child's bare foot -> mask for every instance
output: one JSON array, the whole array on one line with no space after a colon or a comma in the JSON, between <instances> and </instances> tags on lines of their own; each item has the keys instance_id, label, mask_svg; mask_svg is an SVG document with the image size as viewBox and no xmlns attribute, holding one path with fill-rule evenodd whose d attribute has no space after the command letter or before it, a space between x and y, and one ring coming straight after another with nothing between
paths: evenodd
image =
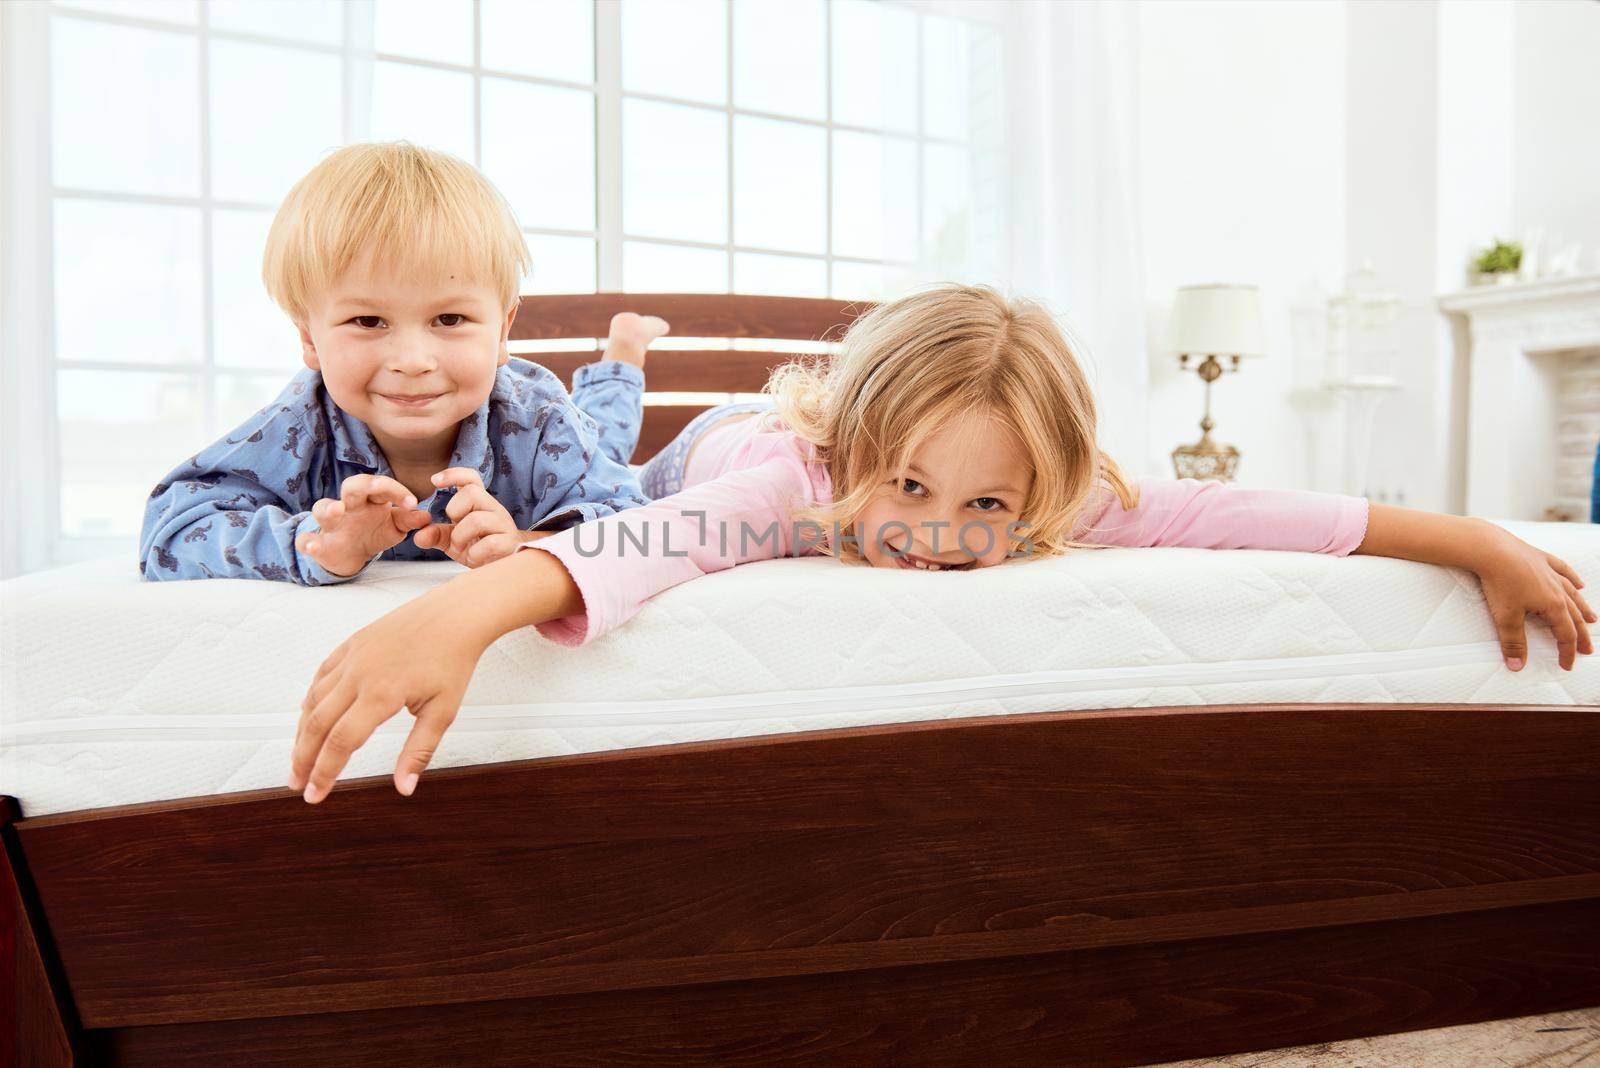
<instances>
[{"instance_id":1,"label":"child's bare foot","mask_svg":"<svg viewBox=\"0 0 1600 1068\"><path fill-rule=\"evenodd\" d=\"M626 362L643 369L647 348L655 340L669 331L669 322L655 316L642 316L632 312L622 312L613 317L610 324L610 332L602 359Z\"/></svg>"}]
</instances>

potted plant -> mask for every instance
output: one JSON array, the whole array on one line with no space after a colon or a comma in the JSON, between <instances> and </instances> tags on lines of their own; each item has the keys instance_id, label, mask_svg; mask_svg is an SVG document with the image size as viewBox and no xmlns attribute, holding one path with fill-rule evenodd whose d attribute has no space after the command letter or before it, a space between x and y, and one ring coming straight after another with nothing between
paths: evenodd
<instances>
[{"instance_id":1,"label":"potted plant","mask_svg":"<svg viewBox=\"0 0 1600 1068\"><path fill-rule=\"evenodd\" d=\"M1478 256L1474 262L1474 284L1507 283L1515 281L1522 261L1523 249L1520 242L1507 242L1496 239L1494 244Z\"/></svg>"}]
</instances>

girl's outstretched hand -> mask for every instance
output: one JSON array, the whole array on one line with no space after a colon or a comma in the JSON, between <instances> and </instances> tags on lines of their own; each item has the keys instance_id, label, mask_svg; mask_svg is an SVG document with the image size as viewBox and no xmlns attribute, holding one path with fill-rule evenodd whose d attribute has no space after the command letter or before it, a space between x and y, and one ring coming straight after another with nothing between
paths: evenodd
<instances>
[{"instance_id":1,"label":"girl's outstretched hand","mask_svg":"<svg viewBox=\"0 0 1600 1068\"><path fill-rule=\"evenodd\" d=\"M444 586L399 607L360 630L336 648L318 669L302 704L288 783L313 804L325 798L355 750L365 743L377 727L405 707L417 718L395 768L394 783L401 794L410 795L455 716L479 659L488 645L480 629L453 617L434 597Z\"/></svg>"},{"instance_id":2,"label":"girl's outstretched hand","mask_svg":"<svg viewBox=\"0 0 1600 1068\"><path fill-rule=\"evenodd\" d=\"M353 752L366 742L376 728L404 707L417 717L393 773L398 792L410 796L456 714L480 657L496 639L522 627L571 616L584 610L582 595L562 563L550 552L524 551L461 574L397 608L363 628L337 647L318 669L302 704L288 784L313 804L325 798Z\"/></svg>"},{"instance_id":3,"label":"girl's outstretched hand","mask_svg":"<svg viewBox=\"0 0 1600 1068\"><path fill-rule=\"evenodd\" d=\"M1594 652L1587 625L1598 620L1579 591L1584 585L1576 571L1561 559L1521 540L1503 527L1483 519L1439 514L1375 503L1370 505L1365 538L1355 552L1465 568L1477 574L1497 632L1507 668L1519 672L1527 662L1526 617L1537 616L1550 626L1557 642L1560 667L1571 671L1578 653Z\"/></svg>"},{"instance_id":4,"label":"girl's outstretched hand","mask_svg":"<svg viewBox=\"0 0 1600 1068\"><path fill-rule=\"evenodd\" d=\"M1527 660L1526 617L1537 616L1550 626L1558 645L1558 659L1562 669L1572 670L1578 653L1593 654L1593 646L1587 624L1597 622L1597 616L1578 591L1584 585L1578 573L1564 561L1525 542L1502 529L1493 547L1473 569L1478 574L1486 601L1496 627L1507 667L1513 671L1521 670Z\"/></svg>"}]
</instances>

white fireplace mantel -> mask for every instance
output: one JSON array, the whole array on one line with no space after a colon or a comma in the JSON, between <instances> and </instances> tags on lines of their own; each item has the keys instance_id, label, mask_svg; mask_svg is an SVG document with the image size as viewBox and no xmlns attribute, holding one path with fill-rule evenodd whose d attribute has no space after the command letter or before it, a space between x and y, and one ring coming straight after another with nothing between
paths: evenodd
<instances>
[{"instance_id":1,"label":"white fireplace mantel","mask_svg":"<svg viewBox=\"0 0 1600 1068\"><path fill-rule=\"evenodd\" d=\"M1465 318L1470 340L1467 434L1466 513L1494 518L1547 519L1559 501L1560 427L1590 416L1574 409L1588 402L1563 395L1569 357L1600 350L1600 275L1478 287L1440 297L1440 309Z\"/></svg>"}]
</instances>

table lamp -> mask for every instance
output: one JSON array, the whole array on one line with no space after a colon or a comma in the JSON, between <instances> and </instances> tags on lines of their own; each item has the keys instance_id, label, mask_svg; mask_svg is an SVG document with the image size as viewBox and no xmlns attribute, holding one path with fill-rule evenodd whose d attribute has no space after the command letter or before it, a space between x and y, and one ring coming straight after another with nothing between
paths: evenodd
<instances>
[{"instance_id":1,"label":"table lamp","mask_svg":"<svg viewBox=\"0 0 1600 1068\"><path fill-rule=\"evenodd\" d=\"M1210 437L1214 424L1210 412L1211 384L1224 373L1219 357L1226 357L1237 372L1242 357L1264 355L1262 316L1259 289L1251 285L1209 284L1179 287L1171 316L1169 349L1180 357L1180 367L1187 370L1190 357L1202 360L1196 368L1205 385L1205 409L1200 425L1203 434L1197 443L1177 447L1171 454L1177 477L1232 481L1242 454L1233 445L1219 445Z\"/></svg>"}]
</instances>

